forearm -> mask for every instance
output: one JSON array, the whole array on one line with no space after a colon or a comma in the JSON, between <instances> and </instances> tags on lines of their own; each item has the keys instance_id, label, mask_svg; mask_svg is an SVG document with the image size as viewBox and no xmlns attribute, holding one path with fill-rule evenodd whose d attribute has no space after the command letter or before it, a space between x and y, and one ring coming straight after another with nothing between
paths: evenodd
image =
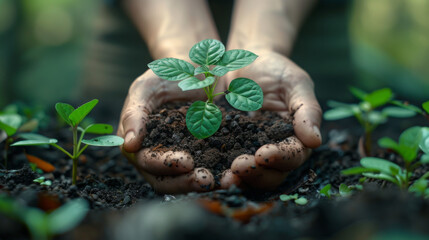
<instances>
[{"instance_id":1,"label":"forearm","mask_svg":"<svg viewBox=\"0 0 429 240\"><path fill-rule=\"evenodd\" d=\"M123 0L125 10L127 11L147 44L150 52L154 59L177 56L187 56L189 49L196 43L207 38L215 39L219 38L208 7L206 0Z\"/></svg>"},{"instance_id":2,"label":"forearm","mask_svg":"<svg viewBox=\"0 0 429 240\"><path fill-rule=\"evenodd\" d=\"M299 28L307 13L313 5L314 0L236 0L233 15L231 29L228 42L229 49L233 49L240 48L254 51L255 52L266 50L274 51L281 54L288 56L292 49L294 40L297 34Z\"/></svg>"}]
</instances>

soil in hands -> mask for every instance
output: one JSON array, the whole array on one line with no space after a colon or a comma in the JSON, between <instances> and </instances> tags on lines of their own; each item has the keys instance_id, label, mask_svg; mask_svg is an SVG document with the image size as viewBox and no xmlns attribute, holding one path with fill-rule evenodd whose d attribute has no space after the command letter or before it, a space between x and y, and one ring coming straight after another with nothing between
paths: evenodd
<instances>
[{"instance_id":1,"label":"soil in hands","mask_svg":"<svg viewBox=\"0 0 429 240\"><path fill-rule=\"evenodd\" d=\"M271 143L278 143L293 135L293 130L292 117L284 119L277 114L272 112L264 111L253 112L254 116L250 116L248 112L233 110L226 101L220 102L220 107L223 116L221 125L218 131L213 135L205 139L197 139L189 132L186 126L186 112L190 104L176 103L165 104L156 110L150 115L146 125L148 133L143 142L143 148L150 148L159 154L168 150L179 151L185 151L191 154L195 163L195 167L203 167L209 169L213 174L217 181L224 170L229 169L233 160L240 155L245 154L254 154L261 146Z\"/></svg>"}]
</instances>

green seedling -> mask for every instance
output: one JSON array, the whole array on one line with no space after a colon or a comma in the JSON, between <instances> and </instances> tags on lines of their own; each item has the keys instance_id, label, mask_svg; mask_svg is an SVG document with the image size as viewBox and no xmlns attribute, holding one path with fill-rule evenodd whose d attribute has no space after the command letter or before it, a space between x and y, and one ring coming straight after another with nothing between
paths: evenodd
<instances>
[{"instance_id":1,"label":"green seedling","mask_svg":"<svg viewBox=\"0 0 429 240\"><path fill-rule=\"evenodd\" d=\"M324 186L320 191L320 193L321 195L326 197L330 199L332 195L331 189L332 185L330 184L328 184Z\"/></svg>"},{"instance_id":2,"label":"green seedling","mask_svg":"<svg viewBox=\"0 0 429 240\"><path fill-rule=\"evenodd\" d=\"M234 108L244 111L255 111L262 107L263 99L263 92L259 85L252 80L245 78L237 78L232 81L227 89L223 92L215 93L215 88L219 78L229 72L245 67L254 61L258 56L249 51L236 49L234 50L225 51L225 47L220 41L211 39L206 39L194 45L189 52L189 56L192 61L200 66L195 68L191 63L175 58L167 58L156 60L147 65L160 78L171 81L179 81L178 86L184 91L199 89L203 89L207 97L207 101L195 101L189 108L186 115L186 124L188 129L192 135L199 139L203 139L212 135L219 129L222 119L222 114L219 108L213 103L214 97L221 95L225 95L226 99ZM201 75L201 79L196 77Z\"/></svg>"},{"instance_id":3,"label":"green seedling","mask_svg":"<svg viewBox=\"0 0 429 240\"><path fill-rule=\"evenodd\" d=\"M332 192L331 187L332 189L332 185L330 184L325 185L320 191L319 190L320 195L327 197L329 199L330 199L335 196L339 196L346 197L350 196L353 192L355 190L362 190L362 185L358 184L349 186L343 183L341 183L338 189L338 194Z\"/></svg>"},{"instance_id":4,"label":"green seedling","mask_svg":"<svg viewBox=\"0 0 429 240\"><path fill-rule=\"evenodd\" d=\"M415 115L415 111L406 108L393 106L385 107L380 111L375 109L382 107L391 102L393 95L391 89L387 88L380 89L370 93L367 93L355 87L351 87L350 91L354 96L360 100L360 102L356 104L350 104L333 101L328 101L328 106L332 108L328 110L324 113L324 119L329 120L338 120L354 116L358 121L364 130L364 150L367 155L371 155L372 135L374 129L381 124L385 123L389 117L394 117L401 118L410 117Z\"/></svg>"},{"instance_id":5,"label":"green seedling","mask_svg":"<svg viewBox=\"0 0 429 240\"><path fill-rule=\"evenodd\" d=\"M414 184L421 186L424 181L427 185L426 179L429 175L429 174L425 174L413 183L412 188L410 185L410 178L413 177L414 171L417 167L423 164L429 163L429 128L413 127L404 131L400 136L398 142L395 141L389 138L383 138L378 141L380 146L391 149L400 155L404 162L404 168L394 163L384 159L369 157L364 158L360 160L361 166L347 169L342 171L342 175L350 175L361 174L366 177L388 181L393 183L402 189L413 189L416 187ZM420 149L425 153L418 162L417 159L418 153Z\"/></svg>"},{"instance_id":6,"label":"green seedling","mask_svg":"<svg viewBox=\"0 0 429 240\"><path fill-rule=\"evenodd\" d=\"M5 115L0 115L0 129L3 130L5 137L4 136L5 145L3 154L4 164L4 168L7 169L9 147L13 141L13 137L18 130L22 123L22 118L20 115L16 114L3 114Z\"/></svg>"},{"instance_id":7,"label":"green seedling","mask_svg":"<svg viewBox=\"0 0 429 240\"><path fill-rule=\"evenodd\" d=\"M73 160L72 177L72 184L75 185L76 183L78 158L88 146L96 146L105 147L118 146L123 144L124 140L120 137L113 135L107 135L96 137L92 139L83 139L84 135L88 133L95 134L111 134L113 131L113 127L108 124L102 124L98 123L89 125L85 129L79 126L79 125L95 106L99 100L96 99L84 104L76 109L70 105L65 103L57 103L55 106L57 112L61 117L71 128L73 136L73 149L71 153L66 150L57 144L58 139L48 138L40 135L34 134L26 136L27 140L25 140L13 143L11 146L23 146L50 145L57 148Z\"/></svg>"},{"instance_id":8,"label":"green seedling","mask_svg":"<svg viewBox=\"0 0 429 240\"><path fill-rule=\"evenodd\" d=\"M53 239L54 235L65 233L78 225L84 218L89 210L87 201L80 199L75 199L68 202L59 208L50 213L47 213L37 208L30 207L20 204L19 202L9 198L0 196L0 212L6 216L22 223L27 227L33 240L44 240Z\"/></svg>"},{"instance_id":9,"label":"green seedling","mask_svg":"<svg viewBox=\"0 0 429 240\"><path fill-rule=\"evenodd\" d=\"M38 183L43 186L50 186L52 185L52 181L50 180L46 180L44 176L42 176L40 177L35 179L32 181Z\"/></svg>"},{"instance_id":10,"label":"green seedling","mask_svg":"<svg viewBox=\"0 0 429 240\"><path fill-rule=\"evenodd\" d=\"M294 200L295 204L300 205L305 205L309 202L308 201L305 197L299 197L298 194L289 195L283 194L279 196L280 200L286 202L292 200Z\"/></svg>"}]
</instances>

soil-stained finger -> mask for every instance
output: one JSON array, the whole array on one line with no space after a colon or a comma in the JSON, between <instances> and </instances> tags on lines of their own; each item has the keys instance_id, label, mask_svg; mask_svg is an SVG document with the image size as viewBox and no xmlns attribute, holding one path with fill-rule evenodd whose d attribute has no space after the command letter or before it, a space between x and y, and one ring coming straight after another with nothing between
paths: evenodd
<instances>
[{"instance_id":1,"label":"soil-stained finger","mask_svg":"<svg viewBox=\"0 0 429 240\"><path fill-rule=\"evenodd\" d=\"M195 191L198 192L203 192L212 190L214 186L214 178L212 174L207 169L201 168L197 168L192 171L186 174L175 176L156 176L143 171L142 170L142 174L146 180L153 187L156 192L168 194L175 194L191 192Z\"/></svg>"},{"instance_id":2,"label":"soil-stained finger","mask_svg":"<svg viewBox=\"0 0 429 240\"><path fill-rule=\"evenodd\" d=\"M194 167L194 162L192 157L189 153L182 151L169 151L165 152L159 151L153 151L150 149L143 149L136 155L138 164L141 169L151 174L158 175L156 176L163 175L161 176L170 175L178 175L190 172Z\"/></svg>"},{"instance_id":3,"label":"soil-stained finger","mask_svg":"<svg viewBox=\"0 0 429 240\"><path fill-rule=\"evenodd\" d=\"M263 146L256 151L255 155L255 159L256 163L263 166L281 171L289 171L297 168L310 156L311 150L305 147L301 141L297 137L293 136L288 138L282 142L275 144L268 144Z\"/></svg>"},{"instance_id":4,"label":"soil-stained finger","mask_svg":"<svg viewBox=\"0 0 429 240\"><path fill-rule=\"evenodd\" d=\"M231 169L226 169L222 174L220 181L220 189L227 189L231 187L233 185L240 186L242 181L240 177L235 174L233 174Z\"/></svg>"},{"instance_id":5,"label":"soil-stained finger","mask_svg":"<svg viewBox=\"0 0 429 240\"><path fill-rule=\"evenodd\" d=\"M262 167L258 165L257 164L253 155L245 154L239 156L233 161L231 165L231 169L232 173L240 177L247 176L258 176L262 174Z\"/></svg>"}]
</instances>

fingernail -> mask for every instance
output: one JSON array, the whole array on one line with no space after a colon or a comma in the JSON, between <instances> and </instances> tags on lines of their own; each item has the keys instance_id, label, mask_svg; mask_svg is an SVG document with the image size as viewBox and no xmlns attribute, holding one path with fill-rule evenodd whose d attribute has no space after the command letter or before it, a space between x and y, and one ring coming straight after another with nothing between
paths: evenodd
<instances>
[{"instance_id":1,"label":"fingernail","mask_svg":"<svg viewBox=\"0 0 429 240\"><path fill-rule=\"evenodd\" d=\"M321 134L319 128L317 126L313 126L313 131L316 136L320 139L321 139Z\"/></svg>"},{"instance_id":2,"label":"fingernail","mask_svg":"<svg viewBox=\"0 0 429 240\"><path fill-rule=\"evenodd\" d=\"M131 131L127 133L125 137L125 142L128 143L133 139L135 138L135 135L133 131Z\"/></svg>"}]
</instances>

